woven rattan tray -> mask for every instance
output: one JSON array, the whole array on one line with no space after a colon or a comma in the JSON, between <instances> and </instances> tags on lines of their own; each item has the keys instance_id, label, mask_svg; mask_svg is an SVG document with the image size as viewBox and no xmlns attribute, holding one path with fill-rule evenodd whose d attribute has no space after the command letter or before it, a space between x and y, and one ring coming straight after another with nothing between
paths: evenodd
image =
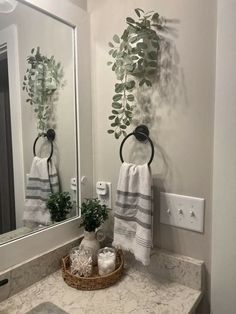
<instances>
[{"instance_id":1,"label":"woven rattan tray","mask_svg":"<svg viewBox=\"0 0 236 314\"><path fill-rule=\"evenodd\" d=\"M91 277L78 277L70 273L70 260L69 256L64 257L62 260L62 276L65 282L70 286L79 290L92 290L103 289L108 287L116 283L121 277L123 273L124 265L124 258L122 250L118 250L116 256L116 268L113 272L109 274L104 276L100 276L98 273L98 269L97 266L93 267L93 272Z\"/></svg>"}]
</instances>

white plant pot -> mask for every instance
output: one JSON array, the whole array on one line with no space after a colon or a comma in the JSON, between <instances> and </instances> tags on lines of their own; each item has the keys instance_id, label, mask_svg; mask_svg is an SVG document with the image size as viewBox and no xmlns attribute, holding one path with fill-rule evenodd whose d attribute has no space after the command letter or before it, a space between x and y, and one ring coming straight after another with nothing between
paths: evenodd
<instances>
[{"instance_id":1,"label":"white plant pot","mask_svg":"<svg viewBox=\"0 0 236 314\"><path fill-rule=\"evenodd\" d=\"M88 251L90 251L92 255L93 265L97 265L97 255L98 251L100 248L100 244L97 238L97 232L92 232L84 231L84 237L82 241L81 240L80 249L90 250Z\"/></svg>"}]
</instances>

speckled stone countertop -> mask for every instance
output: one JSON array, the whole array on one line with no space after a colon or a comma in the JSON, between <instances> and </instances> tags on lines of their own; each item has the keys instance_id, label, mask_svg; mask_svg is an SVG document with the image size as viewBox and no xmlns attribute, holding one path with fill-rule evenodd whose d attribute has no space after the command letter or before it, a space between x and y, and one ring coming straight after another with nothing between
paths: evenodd
<instances>
[{"instance_id":1,"label":"speckled stone countertop","mask_svg":"<svg viewBox=\"0 0 236 314\"><path fill-rule=\"evenodd\" d=\"M201 297L201 292L178 283L155 277L149 273L145 273L141 271L136 267L130 267L126 265L124 275L120 282L113 286L103 290L91 291L79 291L68 286L63 280L60 271L54 273L1 303L0 304L0 314L24 314L33 308L44 302L51 302L69 314L110 314L127 313L144 314L148 313L169 314L181 314L194 313L196 307Z\"/></svg>"}]
</instances>

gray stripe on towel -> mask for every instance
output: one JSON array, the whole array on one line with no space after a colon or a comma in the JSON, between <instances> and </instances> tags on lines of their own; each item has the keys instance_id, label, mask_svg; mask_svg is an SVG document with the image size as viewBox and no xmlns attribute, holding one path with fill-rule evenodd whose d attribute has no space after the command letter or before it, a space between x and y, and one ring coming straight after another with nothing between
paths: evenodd
<instances>
[{"instance_id":1,"label":"gray stripe on towel","mask_svg":"<svg viewBox=\"0 0 236 314\"><path fill-rule=\"evenodd\" d=\"M45 192L49 192L50 194L51 190L50 188L43 188L35 186L29 186L28 185L27 190L31 190Z\"/></svg>"},{"instance_id":2,"label":"gray stripe on towel","mask_svg":"<svg viewBox=\"0 0 236 314\"><path fill-rule=\"evenodd\" d=\"M117 234L119 234L127 236L134 238L136 234L136 232L134 231L129 231L124 229L118 228L114 228L114 232Z\"/></svg>"},{"instance_id":3,"label":"gray stripe on towel","mask_svg":"<svg viewBox=\"0 0 236 314\"><path fill-rule=\"evenodd\" d=\"M129 217L117 214L118 213L114 213L114 216L119 219L127 221L132 221L137 223L143 227L143 228L147 229L151 229L151 226L153 225L145 223L141 221L135 217Z\"/></svg>"},{"instance_id":4,"label":"gray stripe on towel","mask_svg":"<svg viewBox=\"0 0 236 314\"><path fill-rule=\"evenodd\" d=\"M136 243L147 248L151 248L152 244L149 242L145 242L145 244L142 240L141 242L139 237L138 239L136 235Z\"/></svg>"},{"instance_id":5,"label":"gray stripe on towel","mask_svg":"<svg viewBox=\"0 0 236 314\"><path fill-rule=\"evenodd\" d=\"M136 234L136 242L138 242L143 245L149 246L150 245L151 247L152 244L150 240L145 239L141 237Z\"/></svg>"},{"instance_id":6,"label":"gray stripe on towel","mask_svg":"<svg viewBox=\"0 0 236 314\"><path fill-rule=\"evenodd\" d=\"M45 179L45 181L44 182L40 180L34 179L36 180L31 180L31 183L30 181L28 187L27 185L27 190L30 186L31 189L31 187L38 187L36 188L39 189L43 188L40 186L43 186L44 187L46 183L50 186L59 186L59 182L55 182L50 184L50 181ZM36 182L35 184L33 181L37 181L38 183L38 185L36 186Z\"/></svg>"},{"instance_id":7,"label":"gray stripe on towel","mask_svg":"<svg viewBox=\"0 0 236 314\"><path fill-rule=\"evenodd\" d=\"M152 215L152 211L150 209L146 209L140 206L141 205L131 204L127 204L121 203L116 201L115 205L121 208L126 209L137 209L141 212L145 214L153 216Z\"/></svg>"},{"instance_id":8,"label":"gray stripe on towel","mask_svg":"<svg viewBox=\"0 0 236 314\"><path fill-rule=\"evenodd\" d=\"M49 182L49 179L40 179L42 178L34 177L29 177L28 180L31 181L45 182ZM51 180L52 177L53 178L57 178L57 174L52 175L49 176Z\"/></svg>"},{"instance_id":9,"label":"gray stripe on towel","mask_svg":"<svg viewBox=\"0 0 236 314\"><path fill-rule=\"evenodd\" d=\"M117 194L124 195L124 196L139 197L147 200L151 200L153 198L149 195L147 195L137 192L132 192L117 190Z\"/></svg>"},{"instance_id":10,"label":"gray stripe on towel","mask_svg":"<svg viewBox=\"0 0 236 314\"><path fill-rule=\"evenodd\" d=\"M34 195L30 196L27 195L25 198L25 199L30 200L31 199L35 199L39 200L44 201L46 202L48 199L49 198L44 198L40 196L32 196Z\"/></svg>"}]
</instances>

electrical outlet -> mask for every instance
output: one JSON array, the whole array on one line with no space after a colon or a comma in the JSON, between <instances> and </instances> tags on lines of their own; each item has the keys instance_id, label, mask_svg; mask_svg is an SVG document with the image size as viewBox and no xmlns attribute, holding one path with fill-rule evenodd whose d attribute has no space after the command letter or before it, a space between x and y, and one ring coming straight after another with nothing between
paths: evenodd
<instances>
[{"instance_id":1,"label":"electrical outlet","mask_svg":"<svg viewBox=\"0 0 236 314\"><path fill-rule=\"evenodd\" d=\"M187 196L161 192L160 195L160 223L195 231L202 233L204 229L204 199L202 198L191 197Z\"/></svg>"},{"instance_id":2,"label":"electrical outlet","mask_svg":"<svg viewBox=\"0 0 236 314\"><path fill-rule=\"evenodd\" d=\"M111 182L98 181L96 185L96 190L97 196L100 201L101 205L105 205L109 208L111 209L112 205L112 195ZM101 187L103 188L100 188Z\"/></svg>"}]
</instances>

